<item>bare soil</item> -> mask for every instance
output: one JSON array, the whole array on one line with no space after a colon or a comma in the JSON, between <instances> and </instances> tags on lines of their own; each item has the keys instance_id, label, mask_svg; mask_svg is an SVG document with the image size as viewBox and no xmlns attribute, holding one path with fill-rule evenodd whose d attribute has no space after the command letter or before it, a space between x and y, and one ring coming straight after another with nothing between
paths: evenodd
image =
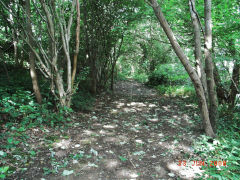
<instances>
[{"instance_id":1,"label":"bare soil","mask_svg":"<svg viewBox=\"0 0 240 180\"><path fill-rule=\"evenodd\" d=\"M93 111L86 113L79 112L74 114L72 118L73 122L69 128L60 130L40 129L33 129L29 134L33 140L28 144L37 151L37 155L29 164L26 171L18 171L11 179L67 179L75 180L80 179L84 180L90 179L94 180L103 179L147 179L194 179L197 173L201 172L199 167L191 167L193 160L198 160L193 151L192 144L194 140L200 135L202 129L198 121L197 107L186 99L159 96L155 90L146 87L142 84L130 80L116 82L114 93L103 93L97 97ZM179 165L179 161L187 160L187 166ZM51 173L54 168L58 172L55 174ZM69 173L69 176L62 176ZM45 140L49 138L49 143Z\"/></svg>"}]
</instances>

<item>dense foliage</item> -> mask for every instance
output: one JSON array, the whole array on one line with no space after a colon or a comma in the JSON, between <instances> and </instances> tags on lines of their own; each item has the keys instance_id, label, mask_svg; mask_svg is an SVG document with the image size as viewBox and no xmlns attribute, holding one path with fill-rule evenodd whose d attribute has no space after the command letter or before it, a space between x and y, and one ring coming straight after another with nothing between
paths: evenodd
<instances>
[{"instance_id":1,"label":"dense foliage","mask_svg":"<svg viewBox=\"0 0 240 180\"><path fill-rule=\"evenodd\" d=\"M199 104L199 97L188 73L180 62L162 28L154 14L152 7L143 0L139 1L86 0L60 1L1 0L0 6L0 69L0 179L10 177L21 164L28 164L37 153L37 149L31 150L25 140L30 138L27 132L39 127L45 132L46 127L56 130L63 131L72 125L72 119L75 113L94 111L95 100L103 92L112 92L115 81L134 79L157 91L160 96L179 97L194 104ZM216 85L216 93L219 104L218 108L219 116L216 121L215 133L217 137L213 139L205 135L201 135L195 142L194 152L202 159L209 160L226 160L228 166L208 168L203 168L206 175L201 178L234 179L239 179L240 159L240 112L240 82L240 41L239 32L240 26L239 11L240 5L238 0L225 1L217 0L212 2L213 46L211 50L214 69L214 78L212 78ZM194 30L192 24L188 1L174 0L158 1L171 28L195 72L197 72L197 68ZM196 9L201 36L200 42L205 41L205 27L204 0L197 0ZM44 174L57 173L59 168L68 166L63 163L54 170L46 168ZM82 157L82 153L70 157L77 159ZM205 66L204 57L202 54L201 60ZM76 79L73 72L76 67ZM125 161L124 157L120 156L121 161ZM211 103L207 104L211 107Z\"/></svg>"}]
</instances>

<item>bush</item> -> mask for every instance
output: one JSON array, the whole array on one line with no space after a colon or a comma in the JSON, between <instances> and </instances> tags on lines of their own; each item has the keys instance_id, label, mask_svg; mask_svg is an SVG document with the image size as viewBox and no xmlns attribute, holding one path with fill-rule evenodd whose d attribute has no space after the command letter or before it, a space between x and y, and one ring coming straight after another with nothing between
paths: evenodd
<instances>
[{"instance_id":1,"label":"bush","mask_svg":"<svg viewBox=\"0 0 240 180\"><path fill-rule=\"evenodd\" d=\"M88 111L92 109L95 99L89 92L81 91L77 92L77 93L73 95L72 100L72 108L75 110Z\"/></svg>"},{"instance_id":2,"label":"bush","mask_svg":"<svg viewBox=\"0 0 240 180\"><path fill-rule=\"evenodd\" d=\"M127 80L127 75L123 73L119 72L117 74L117 80Z\"/></svg>"},{"instance_id":3,"label":"bush","mask_svg":"<svg viewBox=\"0 0 240 180\"><path fill-rule=\"evenodd\" d=\"M42 105L37 104L34 99L35 98L33 94L29 91L24 90L21 88L15 88L15 92L13 93L9 93L9 91L8 87L3 87L5 88L0 88L0 110L1 114L7 114L8 119L6 120L9 122L13 122L15 123L20 121L20 126L25 125L23 126L42 124L42 123L53 126L56 124L60 123L64 123L65 121L69 120L66 116L72 110L65 107L59 107L58 112L54 112L53 110L53 106L49 101L48 103L43 101Z\"/></svg>"},{"instance_id":4,"label":"bush","mask_svg":"<svg viewBox=\"0 0 240 180\"><path fill-rule=\"evenodd\" d=\"M159 93L159 94L163 95L174 96L180 96L184 97L186 96L193 97L195 96L195 92L194 87L186 85L184 86L183 84L182 86L178 85L172 86L158 85L156 88Z\"/></svg>"},{"instance_id":5,"label":"bush","mask_svg":"<svg viewBox=\"0 0 240 180\"><path fill-rule=\"evenodd\" d=\"M146 83L148 80L148 76L144 73L139 73L141 74L136 74L132 77L139 82L144 83Z\"/></svg>"},{"instance_id":6,"label":"bush","mask_svg":"<svg viewBox=\"0 0 240 180\"><path fill-rule=\"evenodd\" d=\"M151 73L148 78L149 79L147 83L146 84L150 86L167 85L178 85L189 84L190 81L188 75L182 66L177 64L162 64L164 65L159 65L154 72Z\"/></svg>"}]
</instances>

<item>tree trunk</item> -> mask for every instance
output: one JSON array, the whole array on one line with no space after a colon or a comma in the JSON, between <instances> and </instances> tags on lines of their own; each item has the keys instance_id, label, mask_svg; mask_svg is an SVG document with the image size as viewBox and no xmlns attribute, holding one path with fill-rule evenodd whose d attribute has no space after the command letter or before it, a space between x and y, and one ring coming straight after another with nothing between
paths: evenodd
<instances>
[{"instance_id":1,"label":"tree trunk","mask_svg":"<svg viewBox=\"0 0 240 180\"><path fill-rule=\"evenodd\" d=\"M111 91L113 91L114 87L114 74L115 64L112 65L111 74Z\"/></svg>"},{"instance_id":2,"label":"tree trunk","mask_svg":"<svg viewBox=\"0 0 240 180\"><path fill-rule=\"evenodd\" d=\"M194 33L194 38L195 48L194 52L196 64L196 67L198 75L200 77L204 90L206 99L208 97L207 88L206 75L203 67L202 60L201 42L201 32L200 23L197 12L195 6L195 0L189 0L190 13L191 15L193 25Z\"/></svg>"},{"instance_id":3,"label":"tree trunk","mask_svg":"<svg viewBox=\"0 0 240 180\"><path fill-rule=\"evenodd\" d=\"M238 90L239 84L240 67L240 64L237 59L236 56L237 51L235 45L234 39L231 39L229 43L230 50L230 54L234 57L235 57L235 61L232 74L230 89L230 92L228 97L229 109L229 110L233 110L233 109L235 105L235 101L236 97L239 92L239 88Z\"/></svg>"},{"instance_id":4,"label":"tree trunk","mask_svg":"<svg viewBox=\"0 0 240 180\"><path fill-rule=\"evenodd\" d=\"M212 27L211 8L211 0L204 0L204 4L205 10L204 8L205 18L205 58L206 72L207 84L208 88L209 108L209 114L210 120L214 131L216 128L216 120L218 116L218 105L217 96L214 78L213 71L214 69L212 59Z\"/></svg>"},{"instance_id":5,"label":"tree trunk","mask_svg":"<svg viewBox=\"0 0 240 180\"><path fill-rule=\"evenodd\" d=\"M3 67L7 77L7 78L10 83L10 77L9 76L7 67L4 61L3 54L3 52L1 48L0 49L0 58L2 59Z\"/></svg>"},{"instance_id":6,"label":"tree trunk","mask_svg":"<svg viewBox=\"0 0 240 180\"><path fill-rule=\"evenodd\" d=\"M228 98L228 94L226 89L223 86L221 82L220 76L218 72L218 70L214 62L214 79L216 84L216 88L217 96L219 103L223 103L222 104L226 102L227 102Z\"/></svg>"},{"instance_id":7,"label":"tree trunk","mask_svg":"<svg viewBox=\"0 0 240 180\"><path fill-rule=\"evenodd\" d=\"M95 56L92 56L91 61L91 70L90 68L91 74L91 92L92 94L96 94L97 92L97 74L96 63Z\"/></svg>"},{"instance_id":8,"label":"tree trunk","mask_svg":"<svg viewBox=\"0 0 240 180\"><path fill-rule=\"evenodd\" d=\"M230 110L234 108L235 104L235 100L238 93L239 93L239 88L238 90L239 84L240 68L240 64L236 61L234 65L232 76L232 82L230 88L230 92L228 100L229 104L229 108Z\"/></svg>"},{"instance_id":9,"label":"tree trunk","mask_svg":"<svg viewBox=\"0 0 240 180\"><path fill-rule=\"evenodd\" d=\"M12 35L13 33L12 38L13 36L13 40L14 54L14 60L17 66L20 66L20 64L18 60L18 50L17 45L18 43L15 30L13 30Z\"/></svg>"},{"instance_id":10,"label":"tree trunk","mask_svg":"<svg viewBox=\"0 0 240 180\"><path fill-rule=\"evenodd\" d=\"M155 13L155 14L159 21L161 26L166 34L176 54L180 60L190 77L194 85L196 92L197 95L199 99L199 106L201 113L202 118L205 131L208 136L215 137L209 118L209 115L208 108L205 96L203 87L200 79L195 71L191 65L189 60L182 50L175 37L164 16L156 0L149 0L150 3Z\"/></svg>"},{"instance_id":11,"label":"tree trunk","mask_svg":"<svg viewBox=\"0 0 240 180\"><path fill-rule=\"evenodd\" d=\"M42 97L40 92L40 88L39 88L37 75L35 67L35 56L33 52L31 50L29 53L30 70L30 75L32 79L32 83L34 92L38 103L41 104L42 102ZM26 5L27 21L27 27L29 42L31 45L32 46L33 46L33 42L32 35L33 37L32 30L30 19L31 14L30 7L30 0L26 0Z\"/></svg>"},{"instance_id":12,"label":"tree trunk","mask_svg":"<svg viewBox=\"0 0 240 180\"><path fill-rule=\"evenodd\" d=\"M76 73L77 67L77 61L79 50L79 43L80 27L80 7L79 0L76 0L77 4L76 3L77 15L77 20L76 35L76 44L74 56L73 63L72 81L72 86L73 88Z\"/></svg>"}]
</instances>

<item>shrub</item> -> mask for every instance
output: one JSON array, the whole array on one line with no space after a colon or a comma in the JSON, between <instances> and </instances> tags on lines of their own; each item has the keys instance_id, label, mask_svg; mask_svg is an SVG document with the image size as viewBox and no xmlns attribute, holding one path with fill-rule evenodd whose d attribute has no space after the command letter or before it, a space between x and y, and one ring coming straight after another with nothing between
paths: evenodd
<instances>
[{"instance_id":1,"label":"shrub","mask_svg":"<svg viewBox=\"0 0 240 180\"><path fill-rule=\"evenodd\" d=\"M156 70L151 73L148 78L149 79L147 83L146 84L150 86L167 85L178 85L189 84L190 81L188 75L182 66L177 64L162 64L157 67Z\"/></svg>"},{"instance_id":2,"label":"shrub","mask_svg":"<svg viewBox=\"0 0 240 180\"><path fill-rule=\"evenodd\" d=\"M156 88L159 93L159 94L163 95L174 96L181 96L185 97L186 96L193 97L195 96L195 92L194 87L187 85L183 86L185 85L180 86L182 85L168 86L162 85L158 85Z\"/></svg>"},{"instance_id":3,"label":"shrub","mask_svg":"<svg viewBox=\"0 0 240 180\"><path fill-rule=\"evenodd\" d=\"M148 77L145 73L141 73L139 74L135 74L133 77L134 79L142 83L146 83L148 81Z\"/></svg>"},{"instance_id":4,"label":"shrub","mask_svg":"<svg viewBox=\"0 0 240 180\"><path fill-rule=\"evenodd\" d=\"M85 111L83 110L87 111L92 109L91 108L93 107L93 104L95 100L95 98L91 96L92 95L88 92L82 91L81 91L77 92L77 93L73 95L72 100L72 108L76 110L80 110Z\"/></svg>"},{"instance_id":5,"label":"shrub","mask_svg":"<svg viewBox=\"0 0 240 180\"><path fill-rule=\"evenodd\" d=\"M56 112L53 111L53 105L49 102L44 102L44 100L42 105L37 104L34 99L35 99L34 95L29 91L24 90L21 88L15 88L15 92L9 91L9 87L2 87L4 88L0 88L0 110L1 114L7 114L8 116L7 122L15 122L13 123L19 122L19 124L25 126L41 124L43 123L49 125L54 126L54 125L59 123L63 123L68 120L69 120L67 116L71 110L71 109L64 107L59 107L58 111Z\"/></svg>"}]
</instances>

